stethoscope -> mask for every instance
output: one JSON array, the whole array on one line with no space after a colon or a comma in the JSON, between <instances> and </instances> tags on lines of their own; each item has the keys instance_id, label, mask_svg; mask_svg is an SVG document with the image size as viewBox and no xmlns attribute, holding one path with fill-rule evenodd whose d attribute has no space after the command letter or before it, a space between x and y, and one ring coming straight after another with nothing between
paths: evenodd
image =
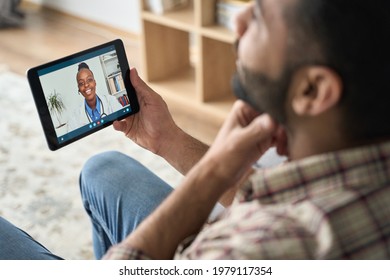
<instances>
[{"instance_id":1,"label":"stethoscope","mask_svg":"<svg viewBox=\"0 0 390 280\"><path fill-rule=\"evenodd\" d=\"M96 95L100 102L100 108L101 110L99 111L103 112L100 116L100 118L106 117L108 115L106 114L105 113L104 106L102 101L98 95ZM84 105L85 113L89 121L89 123L92 123L93 121L89 115L87 110L86 105Z\"/></svg>"}]
</instances>

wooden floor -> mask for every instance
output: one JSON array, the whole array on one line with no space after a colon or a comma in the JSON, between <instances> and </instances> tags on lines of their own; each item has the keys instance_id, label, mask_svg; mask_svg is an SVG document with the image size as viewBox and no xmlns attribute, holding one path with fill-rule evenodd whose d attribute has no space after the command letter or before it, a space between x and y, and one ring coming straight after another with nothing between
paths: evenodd
<instances>
[{"instance_id":1,"label":"wooden floor","mask_svg":"<svg viewBox=\"0 0 390 280\"><path fill-rule=\"evenodd\" d=\"M28 68L84 49L119 37L124 41L129 57L131 56L130 64L139 67L139 44L137 36L116 30L107 28L63 14L47 9L42 9L37 6L30 4L25 4L21 7L26 14L25 22L22 28L13 28L0 30L0 63L6 63L12 70L23 75Z\"/></svg>"},{"instance_id":2,"label":"wooden floor","mask_svg":"<svg viewBox=\"0 0 390 280\"><path fill-rule=\"evenodd\" d=\"M5 67L11 71L24 75L27 69L38 65L44 63L117 38L121 38L124 42L130 65L140 68L140 43L137 36L123 31L110 28L51 10L42 8L38 6L24 3L22 9L26 15L24 25L20 28L0 29L0 67ZM172 104L168 104L176 122L186 131L204 142L210 144L217 133L218 127L207 125L203 119L194 112L185 112L181 108L177 108Z\"/></svg>"}]
</instances>

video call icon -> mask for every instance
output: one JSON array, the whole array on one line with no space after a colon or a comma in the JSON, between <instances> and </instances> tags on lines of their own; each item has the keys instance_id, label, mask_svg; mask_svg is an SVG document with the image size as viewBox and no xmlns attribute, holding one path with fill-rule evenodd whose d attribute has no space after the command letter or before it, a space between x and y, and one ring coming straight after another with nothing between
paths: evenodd
<instances>
[{"instance_id":1,"label":"video call icon","mask_svg":"<svg viewBox=\"0 0 390 280\"><path fill-rule=\"evenodd\" d=\"M91 129L105 123L104 119L102 119L98 121L93 123L89 124L89 128Z\"/></svg>"}]
</instances>

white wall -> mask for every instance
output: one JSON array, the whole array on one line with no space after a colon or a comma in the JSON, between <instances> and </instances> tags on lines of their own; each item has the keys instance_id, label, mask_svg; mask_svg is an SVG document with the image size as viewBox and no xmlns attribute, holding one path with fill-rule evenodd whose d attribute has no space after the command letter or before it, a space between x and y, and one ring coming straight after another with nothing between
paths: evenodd
<instances>
[{"instance_id":1,"label":"white wall","mask_svg":"<svg viewBox=\"0 0 390 280\"><path fill-rule=\"evenodd\" d=\"M132 33L139 34L140 30L140 13L139 0L102 0L98 1L94 0L28 0L28 1L54 8L67 13L93 21L94 21L127 31Z\"/></svg>"}]
</instances>

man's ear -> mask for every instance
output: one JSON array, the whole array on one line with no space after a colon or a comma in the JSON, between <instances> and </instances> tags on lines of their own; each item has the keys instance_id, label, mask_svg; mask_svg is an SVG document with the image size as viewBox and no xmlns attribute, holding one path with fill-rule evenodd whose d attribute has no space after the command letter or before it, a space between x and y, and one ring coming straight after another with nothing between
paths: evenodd
<instances>
[{"instance_id":1,"label":"man's ear","mask_svg":"<svg viewBox=\"0 0 390 280\"><path fill-rule=\"evenodd\" d=\"M341 98L342 94L342 82L340 76L334 71L326 67L320 66L315 66L313 67L307 67L300 76L300 80L292 98L292 107L295 113L296 114L302 116L315 116L323 113L337 105Z\"/></svg>"}]
</instances>

